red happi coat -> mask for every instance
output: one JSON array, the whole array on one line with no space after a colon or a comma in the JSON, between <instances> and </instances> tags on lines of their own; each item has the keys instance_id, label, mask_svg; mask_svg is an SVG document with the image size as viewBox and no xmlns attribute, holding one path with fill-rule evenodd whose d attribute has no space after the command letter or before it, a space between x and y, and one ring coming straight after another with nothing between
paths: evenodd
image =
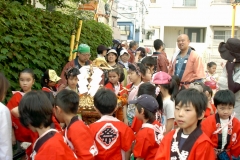
<instances>
[{"instance_id":1,"label":"red happi coat","mask_svg":"<svg viewBox=\"0 0 240 160\"><path fill-rule=\"evenodd\" d=\"M97 153L98 152L96 147L95 145L94 138L89 127L84 124L84 122L78 119L78 116L74 116L76 117L73 117L70 123L65 130L65 137L70 148L72 149L79 160L94 160L94 157Z\"/></svg>"},{"instance_id":2,"label":"red happi coat","mask_svg":"<svg viewBox=\"0 0 240 160\"><path fill-rule=\"evenodd\" d=\"M213 146L209 138L205 133L202 133L196 140L193 146L187 159L188 160L215 160L215 155L214 151ZM173 136L176 130L174 130L165 135L165 136L161 142L155 157L155 160L170 160L171 145L172 145Z\"/></svg>"},{"instance_id":3,"label":"red happi coat","mask_svg":"<svg viewBox=\"0 0 240 160\"><path fill-rule=\"evenodd\" d=\"M39 144L38 142L47 135L46 134L45 132L39 139L38 138L34 144L34 150L34 151L32 155L32 160L76 160L76 158L73 152L67 145L64 141L64 140L63 136L59 133L55 131L53 132L55 133L51 133L52 135L52 137L47 139L43 141ZM38 148L37 152L35 149Z\"/></svg>"},{"instance_id":4,"label":"red happi coat","mask_svg":"<svg viewBox=\"0 0 240 160\"><path fill-rule=\"evenodd\" d=\"M229 156L231 160L232 159L231 156L233 156L238 157L240 154L240 122L237 118L233 118L232 123L232 131L229 143L227 147L227 151L229 148L229 152L228 150L227 152ZM220 125L221 124L217 124L216 121L216 114L210 116L204 120L203 120L201 124L203 132L210 138L214 146L214 148L217 148L218 144L218 134L213 134L218 128L216 127Z\"/></svg>"},{"instance_id":5,"label":"red happi coat","mask_svg":"<svg viewBox=\"0 0 240 160\"><path fill-rule=\"evenodd\" d=\"M118 90L122 92L119 92L119 95L120 96L124 96L125 93L126 95L125 96L129 95L128 94L128 91L124 89L123 88L122 84L120 83L119 82L120 88L120 90ZM108 82L105 86L105 88L109 89L113 91L115 94L115 90L113 84L110 82Z\"/></svg>"},{"instance_id":6,"label":"red happi coat","mask_svg":"<svg viewBox=\"0 0 240 160\"><path fill-rule=\"evenodd\" d=\"M101 117L101 119L90 125L90 128L92 132L95 139L96 145L98 149L98 155L94 157L97 160L122 160L125 156L125 152L127 152L131 147L134 140L134 136L133 132L127 125L115 118L111 116L106 116L106 115Z\"/></svg>"},{"instance_id":7,"label":"red happi coat","mask_svg":"<svg viewBox=\"0 0 240 160\"><path fill-rule=\"evenodd\" d=\"M159 147L160 140L158 134L164 134L159 132L154 128L155 126L153 125L156 125L158 127L162 126L156 121L154 121L153 124L144 123L138 133L137 133L134 147L133 151L134 157L138 158L142 158L145 160L154 160L154 158Z\"/></svg>"}]
</instances>

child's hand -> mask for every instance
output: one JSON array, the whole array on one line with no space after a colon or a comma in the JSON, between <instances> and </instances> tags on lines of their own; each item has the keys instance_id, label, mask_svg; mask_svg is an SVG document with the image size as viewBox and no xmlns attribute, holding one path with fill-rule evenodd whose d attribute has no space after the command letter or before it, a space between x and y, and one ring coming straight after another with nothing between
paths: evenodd
<instances>
[{"instance_id":1,"label":"child's hand","mask_svg":"<svg viewBox=\"0 0 240 160\"><path fill-rule=\"evenodd\" d=\"M66 86L65 84L61 84L58 88L58 92L59 92L67 87Z\"/></svg>"}]
</instances>

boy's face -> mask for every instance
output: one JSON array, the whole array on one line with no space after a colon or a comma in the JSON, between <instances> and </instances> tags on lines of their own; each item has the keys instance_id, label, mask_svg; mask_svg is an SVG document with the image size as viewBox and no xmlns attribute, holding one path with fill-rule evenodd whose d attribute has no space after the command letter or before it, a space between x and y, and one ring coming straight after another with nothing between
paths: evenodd
<instances>
[{"instance_id":1,"label":"boy's face","mask_svg":"<svg viewBox=\"0 0 240 160\"><path fill-rule=\"evenodd\" d=\"M143 120L144 118L143 114L143 110L142 108L141 113L139 113L137 107L135 105L135 117L139 119L139 120Z\"/></svg>"},{"instance_id":2,"label":"boy's face","mask_svg":"<svg viewBox=\"0 0 240 160\"><path fill-rule=\"evenodd\" d=\"M194 130L196 129L198 120L202 119L204 115L204 111L199 119L197 116L196 110L195 109L192 105L191 103L185 104L182 105L181 102L175 107L174 116L175 114L175 119L179 127L183 129L184 134L189 134Z\"/></svg>"},{"instance_id":3,"label":"boy's face","mask_svg":"<svg viewBox=\"0 0 240 160\"><path fill-rule=\"evenodd\" d=\"M59 106L55 106L53 109L54 114L57 119L60 123L65 123L62 117L62 111L60 107Z\"/></svg>"},{"instance_id":4,"label":"boy's face","mask_svg":"<svg viewBox=\"0 0 240 160\"><path fill-rule=\"evenodd\" d=\"M233 112L233 105L219 104L217 107L217 111L219 115L220 118L223 119L228 119L231 115Z\"/></svg>"}]
</instances>

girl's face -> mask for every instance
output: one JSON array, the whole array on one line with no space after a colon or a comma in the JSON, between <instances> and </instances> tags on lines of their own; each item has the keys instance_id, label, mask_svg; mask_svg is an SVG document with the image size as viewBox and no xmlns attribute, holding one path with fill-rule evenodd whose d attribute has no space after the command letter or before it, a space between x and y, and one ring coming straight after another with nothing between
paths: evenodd
<instances>
[{"instance_id":1,"label":"girl's face","mask_svg":"<svg viewBox=\"0 0 240 160\"><path fill-rule=\"evenodd\" d=\"M121 57L122 62L124 62L124 63L128 62L129 58L130 58L128 54L126 53L124 53Z\"/></svg>"},{"instance_id":2,"label":"girl's face","mask_svg":"<svg viewBox=\"0 0 240 160\"><path fill-rule=\"evenodd\" d=\"M34 84L35 80L30 73L21 73L19 78L19 82L20 86L24 93L31 91L32 85Z\"/></svg>"},{"instance_id":3,"label":"girl's face","mask_svg":"<svg viewBox=\"0 0 240 160\"><path fill-rule=\"evenodd\" d=\"M218 66L214 65L212 67L208 67L208 72L212 74L214 74L216 71L216 67Z\"/></svg>"},{"instance_id":4,"label":"girl's face","mask_svg":"<svg viewBox=\"0 0 240 160\"><path fill-rule=\"evenodd\" d=\"M150 69L147 69L146 72L146 74L142 76L143 82L150 82L152 77L152 75Z\"/></svg>"},{"instance_id":5,"label":"girl's face","mask_svg":"<svg viewBox=\"0 0 240 160\"><path fill-rule=\"evenodd\" d=\"M48 86L49 87L55 87L56 86L56 82L50 81L49 79ZM46 81L47 81L47 80L46 79Z\"/></svg>"},{"instance_id":6,"label":"girl's face","mask_svg":"<svg viewBox=\"0 0 240 160\"><path fill-rule=\"evenodd\" d=\"M77 76L71 76L67 79L67 83L70 89L75 90L77 88L78 80Z\"/></svg>"},{"instance_id":7,"label":"girl's face","mask_svg":"<svg viewBox=\"0 0 240 160\"><path fill-rule=\"evenodd\" d=\"M128 74L129 80L133 83L135 83L139 81L140 80L141 82L141 76L136 73L138 72L130 70L129 69Z\"/></svg>"},{"instance_id":8,"label":"girl's face","mask_svg":"<svg viewBox=\"0 0 240 160\"><path fill-rule=\"evenodd\" d=\"M109 82L110 82L115 85L116 84L119 82L119 78L120 78L118 74L116 72L110 71L108 74Z\"/></svg>"},{"instance_id":9,"label":"girl's face","mask_svg":"<svg viewBox=\"0 0 240 160\"><path fill-rule=\"evenodd\" d=\"M116 61L117 58L115 54L113 53L109 53L107 56L108 62L112 63Z\"/></svg>"}]
</instances>

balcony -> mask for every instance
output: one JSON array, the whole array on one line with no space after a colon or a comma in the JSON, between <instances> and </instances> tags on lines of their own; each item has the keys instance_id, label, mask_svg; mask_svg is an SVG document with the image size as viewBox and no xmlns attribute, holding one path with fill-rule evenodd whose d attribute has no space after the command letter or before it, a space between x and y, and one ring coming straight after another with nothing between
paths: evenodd
<instances>
[{"instance_id":1,"label":"balcony","mask_svg":"<svg viewBox=\"0 0 240 160\"><path fill-rule=\"evenodd\" d=\"M233 0L212 0L212 4L231 4L231 1Z\"/></svg>"},{"instance_id":2,"label":"balcony","mask_svg":"<svg viewBox=\"0 0 240 160\"><path fill-rule=\"evenodd\" d=\"M173 7L196 7L196 0L173 0Z\"/></svg>"}]
</instances>

